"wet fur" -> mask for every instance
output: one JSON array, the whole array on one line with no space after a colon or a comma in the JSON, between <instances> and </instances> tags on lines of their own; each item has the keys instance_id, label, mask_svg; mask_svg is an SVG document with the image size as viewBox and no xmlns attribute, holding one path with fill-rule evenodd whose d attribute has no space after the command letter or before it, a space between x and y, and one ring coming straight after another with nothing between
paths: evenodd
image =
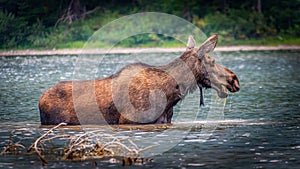
<instances>
[{"instance_id":1,"label":"wet fur","mask_svg":"<svg viewBox=\"0 0 300 169\"><path fill-rule=\"evenodd\" d=\"M203 104L202 88L214 88L217 92L219 96L223 98L227 97L227 91L224 91L224 85L230 92L237 92L240 88L237 76L227 68L215 63L214 59L207 54L215 49L218 37L217 35L211 35L198 49L194 48L195 42L192 36L189 37L186 51L181 56L170 63L162 66L153 66L141 63L130 64L122 69L118 72L106 78L86 81L69 81L61 82L49 89L41 96L39 104L40 116L42 125L55 125L64 122L70 125L87 124L124 124L171 123L171 119L173 115L173 107L189 93L194 92L198 87L200 90L200 104Z\"/></svg>"},{"instance_id":2,"label":"wet fur","mask_svg":"<svg viewBox=\"0 0 300 169\"><path fill-rule=\"evenodd\" d=\"M109 77L92 81L75 81L78 84L83 86L95 84L95 95L97 104L100 111L108 124L135 124L139 122L129 120L121 115L123 114L117 110L114 104L112 96L112 81L116 78L126 78L126 76L122 77L124 72L129 71L134 68L139 67L144 70L138 73L130 83L129 94L131 103L137 111L144 111L150 108L149 96L150 90L156 89L161 90L166 94L167 100L167 104L165 109L159 117L148 123L171 123L171 119L173 114L173 107L188 93L194 92L197 88L197 83L205 85L210 82L207 78L207 73L202 63L195 55L195 50L188 50L182 54L181 57L166 65L156 67L141 63L137 63L129 65ZM74 81L67 81L63 81L50 88L41 96L39 104L40 116L42 125L53 125L65 122L70 125L78 125L80 122L77 117L74 106L72 93ZM189 73L182 71L191 71L193 72L194 77L189 77L180 84L171 76L166 72L171 72L177 76L185 76ZM93 121L93 114L85 118L89 119L85 123L97 124L98 123ZM188 66L190 70L183 69L183 62ZM121 94L128 91L117 91ZM84 91L85 87L83 87L79 93Z\"/></svg>"}]
</instances>

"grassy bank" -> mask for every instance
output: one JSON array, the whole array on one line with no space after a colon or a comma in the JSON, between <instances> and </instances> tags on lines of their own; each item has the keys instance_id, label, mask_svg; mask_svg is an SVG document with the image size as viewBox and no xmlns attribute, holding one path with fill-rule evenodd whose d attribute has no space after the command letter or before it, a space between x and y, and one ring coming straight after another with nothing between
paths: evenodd
<instances>
[{"instance_id":1,"label":"grassy bank","mask_svg":"<svg viewBox=\"0 0 300 169\"><path fill-rule=\"evenodd\" d=\"M293 45L300 46L300 37L280 37L272 38L274 37L266 38L252 39L242 40L238 40L230 41L222 40L222 36L218 42L218 46L238 46L242 45L251 46L271 46L286 45L290 46ZM182 47L185 45L179 41L175 40L161 40L160 42L154 41L148 41L144 43L131 44L125 43L121 41L117 46L117 47L128 48L137 48L135 47L148 48L152 47L167 48ZM59 44L57 44L56 49L78 49L84 47L84 46L86 42L84 41L73 41L75 42L70 42ZM108 44L102 43L100 43L92 45L96 48L105 48L110 47ZM31 49L36 49L36 48L28 48ZM42 48L38 48L40 50L42 50Z\"/></svg>"},{"instance_id":2,"label":"grassy bank","mask_svg":"<svg viewBox=\"0 0 300 169\"><path fill-rule=\"evenodd\" d=\"M236 40L228 44L231 45L259 45L270 46L287 45L300 45L300 37L277 37L275 38L264 38L258 39L240 40ZM227 45L225 44L220 44L223 45Z\"/></svg>"},{"instance_id":3,"label":"grassy bank","mask_svg":"<svg viewBox=\"0 0 300 169\"><path fill-rule=\"evenodd\" d=\"M218 43L218 47L228 47L233 46L231 47L240 46L274 46L274 47L282 45L289 46L300 46L300 38L296 37L281 37L271 38L251 39L243 40L225 41L221 36ZM185 44L179 41L173 39L171 40L150 41L137 43L132 43L130 44L126 42L126 40L122 41L114 46L114 48L171 48L181 48L185 46ZM86 41L72 41L64 43L59 43L54 47L41 47L29 46L15 47L8 49L0 49L0 52L16 51L35 50L39 51L60 50L75 50L85 48ZM112 47L111 45L97 42L93 44L89 44L89 47L100 49L106 49ZM197 43L200 45L200 42Z\"/></svg>"}]
</instances>

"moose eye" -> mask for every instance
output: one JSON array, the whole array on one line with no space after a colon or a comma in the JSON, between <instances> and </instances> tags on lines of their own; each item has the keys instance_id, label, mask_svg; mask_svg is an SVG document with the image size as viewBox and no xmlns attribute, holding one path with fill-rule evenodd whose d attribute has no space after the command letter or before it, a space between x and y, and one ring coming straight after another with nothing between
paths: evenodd
<instances>
[{"instance_id":1,"label":"moose eye","mask_svg":"<svg viewBox=\"0 0 300 169\"><path fill-rule=\"evenodd\" d=\"M215 63L215 59L212 59L211 64L212 65L216 64Z\"/></svg>"}]
</instances>

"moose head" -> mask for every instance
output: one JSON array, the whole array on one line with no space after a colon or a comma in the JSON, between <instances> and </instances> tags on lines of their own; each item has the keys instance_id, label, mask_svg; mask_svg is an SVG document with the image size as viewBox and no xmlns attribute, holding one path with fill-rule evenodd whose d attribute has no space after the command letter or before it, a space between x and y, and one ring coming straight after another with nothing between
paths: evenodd
<instances>
[{"instance_id":1,"label":"moose head","mask_svg":"<svg viewBox=\"0 0 300 169\"><path fill-rule=\"evenodd\" d=\"M215 34L211 36L198 48L195 47L195 39L191 36L188 38L187 48L185 52L181 57L187 64L193 66L190 66L194 73L194 75L197 81L197 84L199 88L201 93L200 104L203 105L203 99L202 88L213 88L218 94L219 98L225 98L228 96L227 89L231 92L235 92L239 91L240 85L236 74L227 68L217 63L214 58L209 55L215 48L218 40L218 36L219 35ZM194 64L188 63L190 62L194 62Z\"/></svg>"}]
</instances>

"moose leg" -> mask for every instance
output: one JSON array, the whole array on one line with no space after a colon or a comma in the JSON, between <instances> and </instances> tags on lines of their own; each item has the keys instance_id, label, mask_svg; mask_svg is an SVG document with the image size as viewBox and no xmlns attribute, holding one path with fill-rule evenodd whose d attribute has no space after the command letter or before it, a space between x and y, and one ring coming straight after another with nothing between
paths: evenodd
<instances>
[{"instance_id":1,"label":"moose leg","mask_svg":"<svg viewBox=\"0 0 300 169\"><path fill-rule=\"evenodd\" d=\"M173 115L173 107L170 108L166 111L157 119L156 124L162 124L171 123L171 119Z\"/></svg>"},{"instance_id":2,"label":"moose leg","mask_svg":"<svg viewBox=\"0 0 300 169\"><path fill-rule=\"evenodd\" d=\"M171 121L173 114L173 107L171 107L167 113L167 123L171 123Z\"/></svg>"}]
</instances>

